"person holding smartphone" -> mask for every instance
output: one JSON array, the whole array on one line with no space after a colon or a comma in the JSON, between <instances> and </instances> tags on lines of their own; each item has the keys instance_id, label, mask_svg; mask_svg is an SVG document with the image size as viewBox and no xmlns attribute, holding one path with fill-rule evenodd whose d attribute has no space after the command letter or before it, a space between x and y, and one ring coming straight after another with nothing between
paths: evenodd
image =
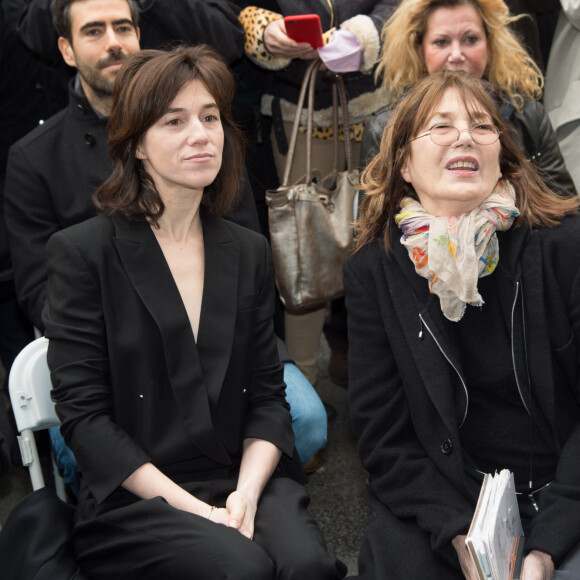
<instances>
[{"instance_id":1,"label":"person holding smartphone","mask_svg":"<svg viewBox=\"0 0 580 580\"><path fill-rule=\"evenodd\" d=\"M344 76L348 94L353 146L353 159L358 160L360 142L365 121L380 104L372 74L380 52L380 32L382 25L396 7L398 0L334 0L326 5L318 1L311 0L300 3L300 10L292 0L279 0L275 2L245 2L239 17L245 29L245 51L248 58L258 67L268 72L267 90L261 97L261 121L266 128L261 132L264 139L272 132L272 149L278 176L282 177L295 108L303 77L309 61L319 57L319 52L308 42L297 42L288 35L284 17L308 14L319 15L325 45L336 42L339 30L355 48L356 56L351 50ZM331 349L329 375L335 383L346 387L348 382L346 323L346 314L342 300L332 306L333 315L325 321L325 307L302 314L285 313L286 342L291 355L312 384L316 383L318 376L317 364L320 338L323 328ZM327 78L335 73L328 70L320 74L316 87L312 153L313 165L324 175L333 169L333 143L331 85ZM290 174L290 183L294 182L304 173L305 135L299 134L294 164ZM345 72L342 67L332 69L338 72Z\"/></svg>"}]
</instances>

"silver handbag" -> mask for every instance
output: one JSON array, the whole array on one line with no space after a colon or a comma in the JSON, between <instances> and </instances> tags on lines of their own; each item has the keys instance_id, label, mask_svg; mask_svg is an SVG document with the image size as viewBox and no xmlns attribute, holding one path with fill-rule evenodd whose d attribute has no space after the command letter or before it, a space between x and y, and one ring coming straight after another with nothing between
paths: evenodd
<instances>
[{"instance_id":1,"label":"silver handbag","mask_svg":"<svg viewBox=\"0 0 580 580\"><path fill-rule=\"evenodd\" d=\"M352 168L349 117L343 77L337 74L333 89L334 155L334 170L328 175L320 179L317 172L312 170L312 136L315 84L321 61L317 60L312 62L306 71L299 96L282 185L277 190L269 190L266 195L273 260L276 282L282 302L289 311L301 311L315 308L343 295L342 264L353 243L353 216L358 196L359 170ZM306 174L296 184L288 185L304 101L308 90L308 95L306 155ZM345 136L346 171L338 171L338 103L340 97L343 129Z\"/></svg>"}]
</instances>

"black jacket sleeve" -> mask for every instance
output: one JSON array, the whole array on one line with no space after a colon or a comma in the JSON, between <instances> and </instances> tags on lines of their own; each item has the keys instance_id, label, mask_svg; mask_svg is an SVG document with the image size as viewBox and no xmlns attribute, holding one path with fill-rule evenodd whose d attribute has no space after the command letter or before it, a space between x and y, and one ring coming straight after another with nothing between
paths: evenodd
<instances>
[{"instance_id":1,"label":"black jacket sleeve","mask_svg":"<svg viewBox=\"0 0 580 580\"><path fill-rule=\"evenodd\" d=\"M62 422L61 432L74 454L83 475L97 501L102 502L133 472L151 459L134 438L122 429L114 418L113 399L107 346L106 329L100 284L88 267L86 258L64 229L51 238L47 244L48 294L45 316L50 343L47 358L50 367L53 387L52 396L56 404L56 410Z\"/></svg>"},{"instance_id":2,"label":"black jacket sleeve","mask_svg":"<svg viewBox=\"0 0 580 580\"><path fill-rule=\"evenodd\" d=\"M142 48L160 48L166 43L181 41L191 44L206 43L218 50L229 64L241 58L244 50L244 30L237 17L239 9L231 2L224 0L157 0L149 3L150 7L143 5L140 24L142 36L141 41Z\"/></svg>"},{"instance_id":3,"label":"black jacket sleeve","mask_svg":"<svg viewBox=\"0 0 580 580\"><path fill-rule=\"evenodd\" d=\"M55 215L50 195L42 178L34 169L29 159L19 145L15 144L10 150L4 198L4 213L9 242L11 260L17 297L21 307L33 325L42 331L43 327L41 315L45 299L46 287L45 245L50 236L60 229L59 220Z\"/></svg>"},{"instance_id":4,"label":"black jacket sleeve","mask_svg":"<svg viewBox=\"0 0 580 580\"><path fill-rule=\"evenodd\" d=\"M360 164L364 169L370 162L379 152L381 138L385 127L392 112L391 106L385 106L374 113L365 126L361 145L360 156Z\"/></svg>"},{"instance_id":5,"label":"black jacket sleeve","mask_svg":"<svg viewBox=\"0 0 580 580\"><path fill-rule=\"evenodd\" d=\"M551 357L553 361L551 374L541 375L531 362L530 370L532 383L537 390L551 391L554 403L554 432L561 436L559 456L554 481L540 493L538 498L539 510L532 519L531 527L526 536L526 549L537 549L550 553L557 568L580 539L580 411L580 258L580 219L576 216L568 216L558 227L538 229L536 236L542 235L544 242L542 247L544 267L543 280L545 296L544 301L550 308L550 315L543 323L559 329L550 331ZM531 275L537 256L536 252L528 251L521 267L529 276L527 286L529 292L532 280L536 281L537 277ZM529 331L528 347L538 352L535 344L541 331L539 327ZM527 296L528 320L536 314L532 309L535 304L528 291ZM542 407L545 412L549 404ZM531 324L531 320L527 325L527 331Z\"/></svg>"},{"instance_id":6,"label":"black jacket sleeve","mask_svg":"<svg viewBox=\"0 0 580 580\"><path fill-rule=\"evenodd\" d=\"M518 133L522 137L524 147L542 176L547 186L558 195L565 196L573 196L577 195L574 183L566 167L565 161L560 150L556 135L542 103L534 100L527 100L522 112L513 114L512 120Z\"/></svg>"}]
</instances>

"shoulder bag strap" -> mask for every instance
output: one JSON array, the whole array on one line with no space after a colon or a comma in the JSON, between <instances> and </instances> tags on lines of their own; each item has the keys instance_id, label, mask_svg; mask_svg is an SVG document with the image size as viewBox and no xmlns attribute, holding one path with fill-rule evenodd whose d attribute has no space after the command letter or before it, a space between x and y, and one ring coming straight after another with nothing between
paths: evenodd
<instances>
[{"instance_id":1,"label":"shoulder bag strap","mask_svg":"<svg viewBox=\"0 0 580 580\"><path fill-rule=\"evenodd\" d=\"M298 100L288 153L286 160L282 186L288 186L289 176L293 161L302 112L307 90L308 92L306 150L306 183L310 184L312 180L312 143L314 102L316 86L316 80L322 61L318 58L310 64L304 76ZM334 171L338 166L338 102L337 93L340 99L345 146L345 151L347 170L352 170L352 160L350 130L350 124L346 91L342 75L335 76L332 93L333 101L334 148Z\"/></svg>"},{"instance_id":2,"label":"shoulder bag strap","mask_svg":"<svg viewBox=\"0 0 580 580\"><path fill-rule=\"evenodd\" d=\"M298 100L296 106L296 111L288 152L286 158L285 169L282 182L282 186L287 186L294 156L301 115L307 90L312 76L315 80L321 61L319 60L314 60L309 65L304 76ZM310 134L308 141L310 141L311 133Z\"/></svg>"},{"instance_id":3,"label":"shoulder bag strap","mask_svg":"<svg viewBox=\"0 0 580 580\"><path fill-rule=\"evenodd\" d=\"M352 162L350 124L348 106L348 102L344 80L342 75L336 74L332 80L333 123L334 129L334 161L333 168L336 173L338 166L338 151L339 133L338 110L338 96L340 96L340 105L342 113L342 121L344 137L346 165L348 171L352 170Z\"/></svg>"},{"instance_id":4,"label":"shoulder bag strap","mask_svg":"<svg viewBox=\"0 0 580 580\"><path fill-rule=\"evenodd\" d=\"M348 107L348 100L344 80L342 75L338 75L338 89L340 96L341 106L343 119L342 120L343 126L345 150L347 171L351 171L352 167L352 157L351 140L350 123Z\"/></svg>"},{"instance_id":5,"label":"shoulder bag strap","mask_svg":"<svg viewBox=\"0 0 580 580\"><path fill-rule=\"evenodd\" d=\"M313 124L314 104L316 88L316 80L322 61L320 60L316 60L311 72L310 81L308 100L307 121L306 155L306 182L309 186L312 181L312 146Z\"/></svg>"}]
</instances>

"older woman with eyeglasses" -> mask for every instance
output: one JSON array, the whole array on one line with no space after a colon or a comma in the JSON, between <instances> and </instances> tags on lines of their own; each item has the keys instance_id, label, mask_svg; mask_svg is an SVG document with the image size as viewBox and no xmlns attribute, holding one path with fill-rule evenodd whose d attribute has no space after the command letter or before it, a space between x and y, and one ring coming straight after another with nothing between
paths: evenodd
<instances>
[{"instance_id":1,"label":"older woman with eyeglasses","mask_svg":"<svg viewBox=\"0 0 580 580\"><path fill-rule=\"evenodd\" d=\"M400 101L387 125L377 154L361 177L367 194L361 206L356 251L344 264L350 347L349 404L361 459L370 476L368 501L376 517L367 527L359 561L360 579L386 580L479 578L464 544L484 474L508 468L514 475L527 551L520 580L580 578L580 283L580 222L578 197L562 197L551 192L517 145L483 82L464 72L441 72L425 77Z\"/></svg>"},{"instance_id":2,"label":"older woman with eyeglasses","mask_svg":"<svg viewBox=\"0 0 580 580\"><path fill-rule=\"evenodd\" d=\"M495 99L500 109L500 113L527 158L532 160L540 171L548 187L562 196L576 195L576 189L561 153L556 136L541 102L543 75L511 29L518 18L511 16L504 0L403 0L382 29L382 51L376 74L384 90L388 104L374 114L365 127L361 148L361 164L366 166L378 151L381 136L392 111L393 104L423 77L443 70L464 71L477 78L486 78L496 89Z\"/></svg>"}]
</instances>

